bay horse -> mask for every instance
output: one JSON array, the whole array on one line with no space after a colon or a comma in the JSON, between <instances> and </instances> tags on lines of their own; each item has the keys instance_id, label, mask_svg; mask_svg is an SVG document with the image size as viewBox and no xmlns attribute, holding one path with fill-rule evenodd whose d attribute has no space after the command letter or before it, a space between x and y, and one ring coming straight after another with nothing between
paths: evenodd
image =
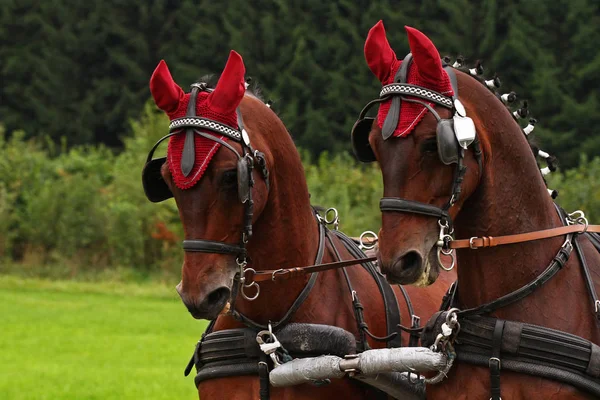
<instances>
[{"instance_id":1,"label":"bay horse","mask_svg":"<svg viewBox=\"0 0 600 400\"><path fill-rule=\"evenodd\" d=\"M367 331L382 338L388 334L385 307L377 282L366 268L357 266L310 275L301 275L282 284L278 280L278 269L306 266L356 257L342 244L342 236L324 229L322 220L311 206L302 163L290 135L279 118L267 105L245 88L245 69L241 55L232 50L223 72L214 89L203 82L193 84L191 93L185 93L174 81L165 62L161 60L150 80L151 93L158 107L168 115L171 121L167 158L152 160L152 149L143 173L144 188L150 201L161 201L174 196L185 233L182 279L176 289L193 318L213 320L210 330L216 333L247 326L259 329L295 322L307 322L340 327L365 340L370 348L384 347L385 343L366 335ZM322 386L304 385L286 388L272 388L270 395L273 399L323 399L335 396L346 399L378 398L382 394L348 378ZM258 376L219 376L199 382L198 392L201 399L254 399L262 388ZM425 291L406 288L415 309L414 314L429 316L437 310L441 298L449 286L450 278ZM251 278L265 270L272 271L272 280L261 281L258 288ZM406 306L401 306L401 321L411 320ZM357 327L357 316L364 308L364 321ZM400 303L404 298L398 287L393 290Z\"/></svg>"},{"instance_id":2,"label":"bay horse","mask_svg":"<svg viewBox=\"0 0 600 400\"><path fill-rule=\"evenodd\" d=\"M414 28L406 27L411 53L401 62L388 42L383 24L380 20L369 32L364 49L367 64L383 85L380 98L370 105L379 104L377 119L365 119L365 109L351 133L355 152L362 161L378 161L383 174L385 197L381 200L382 224L379 234L379 265L389 281L395 283L428 285L437 280L440 266L439 258L456 250L459 286L454 301L454 307L479 316L477 328L464 335L487 335L484 361L477 365L461 362L461 353L457 346L458 361L442 383L427 388L427 398L482 399L587 398L590 394L563 382L509 371L504 367L518 364L511 357L533 357L546 346L550 352L560 348L563 354L552 355L558 360L541 364L550 369L580 350L574 343L581 343L583 370L575 373L577 379L586 373L593 376L597 385L600 370L595 368L600 337L597 294L600 280L600 258L593 244L599 237L566 234L547 236L544 240L522 241L514 239L513 244L494 246L511 235L563 227L565 219L571 224L584 224L565 228L580 234L588 227L586 220L560 214L549 195L532 150L517 119L521 112L512 113L502 101L506 99L485 86L476 69L461 71L443 63L432 41ZM524 337L525 330L535 333L537 340L530 350ZM512 349L504 341L511 332L520 332ZM528 325L532 324L568 333L557 336L557 332ZM537 338L538 334L549 335L546 339ZM465 339L461 346L472 344Z\"/></svg>"}]
</instances>

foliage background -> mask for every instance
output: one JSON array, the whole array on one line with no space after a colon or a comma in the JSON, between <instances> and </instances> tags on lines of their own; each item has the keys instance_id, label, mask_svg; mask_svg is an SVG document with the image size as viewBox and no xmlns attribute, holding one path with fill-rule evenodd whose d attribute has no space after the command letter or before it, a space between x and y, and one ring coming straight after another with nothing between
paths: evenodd
<instances>
[{"instance_id":1,"label":"foliage background","mask_svg":"<svg viewBox=\"0 0 600 400\"><path fill-rule=\"evenodd\" d=\"M483 59L487 77L499 72L505 91L515 90L521 99L529 99L533 115L540 120L534 132L543 149L558 156L564 172L550 175L550 185L561 192L559 199L568 209L584 208L591 220L600 218L600 161L596 157L600 152L598 88L600 84L600 3L593 0L509 0L435 0L411 1L371 0L300 1L262 0L253 1L159 0L147 1L117 0L74 2L66 0L0 0L0 123L4 128L0 141L0 272L68 277L114 274L127 278L156 274L167 278L179 273L181 228L173 201L153 205L145 199L140 182L140 171L148 149L166 130L167 123L149 102L148 79L160 59L166 59L176 80L185 88L203 74L221 71L231 47L244 56L248 76L254 76L300 147L314 204L339 208L344 231L356 235L367 229L377 231L380 219L377 203L382 191L378 167L357 164L349 153L349 131L361 107L378 93L379 84L364 62L363 47L368 28L383 18L390 42L401 57L409 50L403 24L416 26L432 38L443 55L464 55L472 63Z\"/></svg>"},{"instance_id":2,"label":"foliage background","mask_svg":"<svg viewBox=\"0 0 600 400\"><path fill-rule=\"evenodd\" d=\"M521 99L529 99L533 115L541 120L537 132L545 144L545 150L558 155L564 167L575 167L582 152L591 157L600 154L600 138L595 130L600 124L599 102L600 72L600 3L596 0L427 0L415 1L379 0L291 1L275 0L235 0L219 1L197 0L112 0L77 2L66 0L0 0L0 116L9 133L23 129L28 137L48 136L58 143L64 137L68 145L101 143L121 149L132 131L127 121L138 118L149 95L148 78L160 59L166 59L176 79L184 89L201 75L221 72L230 48L243 54L249 75L260 82L300 147L317 157L322 151L337 152L349 150L348 133L362 105L377 95L379 85L366 66L363 55L364 40L370 27L383 18L391 45L401 58L409 51L403 25L415 26L430 36L442 54L463 55L472 63L481 58L489 77L498 72L506 91L515 90Z\"/></svg>"}]
</instances>

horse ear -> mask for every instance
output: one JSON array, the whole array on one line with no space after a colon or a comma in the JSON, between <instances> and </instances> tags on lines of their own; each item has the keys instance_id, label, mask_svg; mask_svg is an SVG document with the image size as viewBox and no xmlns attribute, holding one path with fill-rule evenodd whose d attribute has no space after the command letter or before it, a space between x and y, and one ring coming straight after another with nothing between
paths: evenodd
<instances>
[{"instance_id":1,"label":"horse ear","mask_svg":"<svg viewBox=\"0 0 600 400\"><path fill-rule=\"evenodd\" d=\"M413 59L418 68L419 73L423 79L433 84L438 84L443 78L444 70L443 72L440 54L433 43L428 37L418 30L408 26L405 26Z\"/></svg>"},{"instance_id":2,"label":"horse ear","mask_svg":"<svg viewBox=\"0 0 600 400\"><path fill-rule=\"evenodd\" d=\"M162 110L168 113L174 112L178 107L185 94L183 90L175 83L165 61L161 60L152 75L150 81L150 90L157 106Z\"/></svg>"},{"instance_id":3,"label":"horse ear","mask_svg":"<svg viewBox=\"0 0 600 400\"><path fill-rule=\"evenodd\" d=\"M209 103L211 108L222 113L229 113L233 111L237 108L243 97L245 92L245 83L244 78L245 72L245 68L242 57L236 52L231 50L227 63L214 90L209 97Z\"/></svg>"},{"instance_id":4,"label":"horse ear","mask_svg":"<svg viewBox=\"0 0 600 400\"><path fill-rule=\"evenodd\" d=\"M377 78L383 83L388 80L393 63L397 60L396 54L391 47L387 39L385 29L382 20L372 27L369 32L365 42L364 51L365 58L370 69Z\"/></svg>"}]
</instances>

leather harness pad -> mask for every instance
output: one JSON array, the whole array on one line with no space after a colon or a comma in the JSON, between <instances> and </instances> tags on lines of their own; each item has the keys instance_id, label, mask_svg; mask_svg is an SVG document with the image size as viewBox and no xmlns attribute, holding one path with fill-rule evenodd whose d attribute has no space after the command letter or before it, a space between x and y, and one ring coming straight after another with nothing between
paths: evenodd
<instances>
[{"instance_id":1,"label":"leather harness pad","mask_svg":"<svg viewBox=\"0 0 600 400\"><path fill-rule=\"evenodd\" d=\"M161 171L163 165L166 161L166 157L151 160L144 166L142 174L142 181L145 194L150 201L155 203L164 201L174 196L162 176Z\"/></svg>"},{"instance_id":2,"label":"leather harness pad","mask_svg":"<svg viewBox=\"0 0 600 400\"><path fill-rule=\"evenodd\" d=\"M362 162L369 163L377 160L369 142L369 135L373 124L374 118L368 117L366 118L357 120L354 125L351 132L351 140L354 153L358 160Z\"/></svg>"},{"instance_id":3,"label":"leather harness pad","mask_svg":"<svg viewBox=\"0 0 600 400\"><path fill-rule=\"evenodd\" d=\"M459 157L459 151L458 149L459 145L454 130L454 123L453 119L443 119L438 122L436 130L438 155L443 164L448 165L455 163L458 163Z\"/></svg>"},{"instance_id":4,"label":"leather harness pad","mask_svg":"<svg viewBox=\"0 0 600 400\"><path fill-rule=\"evenodd\" d=\"M250 181L248 163L247 159L244 157L239 159L237 163L237 179L238 193L240 201L244 203L249 200L250 194L250 188L249 183Z\"/></svg>"}]
</instances>

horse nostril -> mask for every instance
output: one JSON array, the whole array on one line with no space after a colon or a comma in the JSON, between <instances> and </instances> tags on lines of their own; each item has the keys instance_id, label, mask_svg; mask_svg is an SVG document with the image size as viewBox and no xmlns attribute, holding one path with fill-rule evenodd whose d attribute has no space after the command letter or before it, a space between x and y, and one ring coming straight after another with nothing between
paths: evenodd
<instances>
[{"instance_id":1,"label":"horse nostril","mask_svg":"<svg viewBox=\"0 0 600 400\"><path fill-rule=\"evenodd\" d=\"M226 287L222 287L210 293L208 297L207 302L208 305L212 305L225 304L229 298L230 294L230 290Z\"/></svg>"},{"instance_id":2,"label":"horse nostril","mask_svg":"<svg viewBox=\"0 0 600 400\"><path fill-rule=\"evenodd\" d=\"M407 270L412 270L419 267L420 265L420 258L419 254L415 251L411 251L406 254L405 255L402 260L402 269Z\"/></svg>"}]
</instances>

